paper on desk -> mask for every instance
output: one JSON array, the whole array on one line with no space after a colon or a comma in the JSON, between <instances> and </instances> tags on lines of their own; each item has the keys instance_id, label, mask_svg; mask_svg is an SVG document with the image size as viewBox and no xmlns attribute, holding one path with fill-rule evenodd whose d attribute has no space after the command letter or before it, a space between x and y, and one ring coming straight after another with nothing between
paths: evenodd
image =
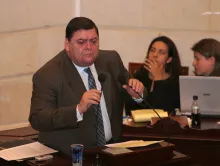
<instances>
[{"instance_id":1,"label":"paper on desk","mask_svg":"<svg viewBox=\"0 0 220 166\"><path fill-rule=\"evenodd\" d=\"M110 147L112 148L107 148L102 151L115 155L118 154L121 154L133 152L132 150L124 148L114 148Z\"/></svg>"},{"instance_id":2,"label":"paper on desk","mask_svg":"<svg viewBox=\"0 0 220 166\"><path fill-rule=\"evenodd\" d=\"M2 159L9 161L14 160L18 160L28 158L39 156L47 154L49 154L57 152L57 151L50 148L38 142L33 142L35 143L24 144L26 145L17 146L12 148L6 149L0 151L0 158L4 158Z\"/></svg>"},{"instance_id":3,"label":"paper on desk","mask_svg":"<svg viewBox=\"0 0 220 166\"><path fill-rule=\"evenodd\" d=\"M150 141L136 140L133 140L129 141L119 143L111 144L104 145L108 147L112 147L119 148L117 147L124 148L139 147L141 147L150 145L161 142L164 140L158 141Z\"/></svg>"},{"instance_id":4,"label":"paper on desk","mask_svg":"<svg viewBox=\"0 0 220 166\"><path fill-rule=\"evenodd\" d=\"M154 109L156 110L148 109L141 109L139 110L132 110L131 112L134 122L143 122L150 121L152 117L158 117L158 115L154 112L156 111L160 116L161 117L168 117L168 113L161 109Z\"/></svg>"}]
</instances>

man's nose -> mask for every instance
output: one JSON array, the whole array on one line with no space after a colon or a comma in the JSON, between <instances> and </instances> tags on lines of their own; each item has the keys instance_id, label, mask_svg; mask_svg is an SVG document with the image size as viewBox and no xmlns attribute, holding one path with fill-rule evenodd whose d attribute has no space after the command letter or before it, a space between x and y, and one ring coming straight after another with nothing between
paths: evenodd
<instances>
[{"instance_id":1,"label":"man's nose","mask_svg":"<svg viewBox=\"0 0 220 166\"><path fill-rule=\"evenodd\" d=\"M87 49L91 49L91 45L90 41L87 41L86 43L86 47Z\"/></svg>"}]
</instances>

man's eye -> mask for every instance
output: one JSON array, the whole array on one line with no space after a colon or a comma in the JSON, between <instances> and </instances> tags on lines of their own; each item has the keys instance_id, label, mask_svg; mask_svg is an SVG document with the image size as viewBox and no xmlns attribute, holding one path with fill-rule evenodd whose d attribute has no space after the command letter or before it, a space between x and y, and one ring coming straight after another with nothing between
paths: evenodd
<instances>
[{"instance_id":1,"label":"man's eye","mask_svg":"<svg viewBox=\"0 0 220 166\"><path fill-rule=\"evenodd\" d=\"M77 41L77 44L82 45L86 42L83 41Z\"/></svg>"},{"instance_id":2,"label":"man's eye","mask_svg":"<svg viewBox=\"0 0 220 166\"><path fill-rule=\"evenodd\" d=\"M92 39L94 40L90 40L91 45L92 44L96 44L97 43L97 39Z\"/></svg>"}]
</instances>

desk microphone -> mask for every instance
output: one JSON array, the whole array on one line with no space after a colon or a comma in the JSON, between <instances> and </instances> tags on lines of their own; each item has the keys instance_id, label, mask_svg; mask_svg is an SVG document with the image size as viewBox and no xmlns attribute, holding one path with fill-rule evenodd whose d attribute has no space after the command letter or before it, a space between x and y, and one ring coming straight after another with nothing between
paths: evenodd
<instances>
[{"instance_id":1,"label":"desk microphone","mask_svg":"<svg viewBox=\"0 0 220 166\"><path fill-rule=\"evenodd\" d=\"M156 114L159 118L161 120L162 119L155 109L144 99L141 95L134 90L135 93L143 100L145 104L149 106ZM132 87L128 85L128 84L124 77L123 76L119 76L118 79L118 80L120 83L120 84L129 86L131 89Z\"/></svg>"},{"instance_id":2,"label":"desk microphone","mask_svg":"<svg viewBox=\"0 0 220 166\"><path fill-rule=\"evenodd\" d=\"M162 124L161 122L161 126L167 136L168 141L167 141L169 145L170 140L170 136L167 134L169 134L165 128L164 126L164 122L168 122L165 120L168 120L168 119L164 118L164 120L163 120L154 108L143 98L140 94L135 91L134 91L144 102L144 103L150 107L156 114L158 117L160 121L161 119ZM131 88L133 87L129 86L126 80L123 76L119 76L118 79L118 80L122 85L126 85L130 87ZM170 117L169 120L169 122L173 122L173 121Z\"/></svg>"}]
</instances>

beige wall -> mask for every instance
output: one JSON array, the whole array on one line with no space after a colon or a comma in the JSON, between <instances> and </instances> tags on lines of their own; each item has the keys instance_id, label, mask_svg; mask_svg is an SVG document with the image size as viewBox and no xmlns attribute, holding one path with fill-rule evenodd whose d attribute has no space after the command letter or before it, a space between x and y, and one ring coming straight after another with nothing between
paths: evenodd
<instances>
[{"instance_id":1,"label":"beige wall","mask_svg":"<svg viewBox=\"0 0 220 166\"><path fill-rule=\"evenodd\" d=\"M1 52L0 57L1 58L0 63L0 130L5 129L23 126L28 124L28 119L30 103L30 99L32 90L32 83L31 81L33 73L47 61L60 51L63 47L65 30L65 25L74 15L74 0L67 0L63 1L57 0L18 0L20 1L12 0L2 0L0 7L0 20L1 24L0 29L0 48Z\"/></svg>"},{"instance_id":2,"label":"beige wall","mask_svg":"<svg viewBox=\"0 0 220 166\"><path fill-rule=\"evenodd\" d=\"M79 12L81 16L86 16L92 18L98 26L100 30L101 49L112 49L117 50L120 54L126 67L129 61L143 61L147 48L151 40L158 35L167 35L175 41L180 52L183 65L191 67L192 55L190 48L195 41L205 37L212 37L220 40L220 15L202 15L202 13L209 11L220 11L220 0L214 0L137 0L66 0L62 1L58 0L2 0L0 8L0 19L1 23L0 30L0 51L1 49L0 62L0 130L27 125L29 110L32 85L31 80L33 73L48 60L59 52L63 47L64 35L65 27L68 21ZM77 9L76 3L82 6Z\"/></svg>"},{"instance_id":3,"label":"beige wall","mask_svg":"<svg viewBox=\"0 0 220 166\"><path fill-rule=\"evenodd\" d=\"M220 40L220 15L203 15L201 14L207 11L220 11L220 0L165 0L114 0L110 1L96 0L91 1L87 0L82 0L82 7L81 11L82 15L90 17L98 24L101 29L101 48L106 49L116 49L121 55L126 66L129 61L143 61L146 51L151 40L159 35L166 35L173 39L177 45L180 53L183 65L190 66L190 70L192 70L191 64L193 57L190 48L194 42L205 37L213 37ZM100 5L93 5L98 4Z\"/></svg>"}]
</instances>

